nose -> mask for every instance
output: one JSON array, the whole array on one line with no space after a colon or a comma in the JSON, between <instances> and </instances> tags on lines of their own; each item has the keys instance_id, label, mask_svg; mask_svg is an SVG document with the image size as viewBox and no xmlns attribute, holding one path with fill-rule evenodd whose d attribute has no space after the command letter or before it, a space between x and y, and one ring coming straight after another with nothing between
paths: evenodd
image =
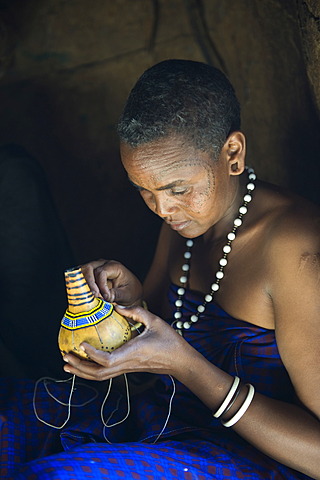
<instances>
[{"instance_id":1,"label":"nose","mask_svg":"<svg viewBox=\"0 0 320 480\"><path fill-rule=\"evenodd\" d=\"M165 198L161 198L157 197L159 198L155 198L155 212L159 217L164 218L168 216L174 212L175 210L175 206L172 200L167 197L165 200Z\"/></svg>"},{"instance_id":2,"label":"nose","mask_svg":"<svg viewBox=\"0 0 320 480\"><path fill-rule=\"evenodd\" d=\"M152 194L148 200L146 198L145 200L149 208L160 217L165 218L169 216L174 213L177 207L176 206L173 198L168 197L167 192L159 192L156 194Z\"/></svg>"}]
</instances>

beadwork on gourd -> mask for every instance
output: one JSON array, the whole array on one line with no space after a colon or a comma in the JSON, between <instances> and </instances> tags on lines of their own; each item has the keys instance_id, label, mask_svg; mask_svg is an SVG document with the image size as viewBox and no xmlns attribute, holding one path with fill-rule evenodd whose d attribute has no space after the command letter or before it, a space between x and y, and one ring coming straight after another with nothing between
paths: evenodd
<instances>
[{"instance_id":1,"label":"beadwork on gourd","mask_svg":"<svg viewBox=\"0 0 320 480\"><path fill-rule=\"evenodd\" d=\"M65 272L65 277L68 303L68 307L62 319L58 339L59 348L63 356L69 352L73 353L82 358L89 359L88 355L80 348L81 342L86 342L96 348L109 353L122 345L131 339L131 328L126 318L115 311L113 305L99 298L94 297L86 281L80 268L76 267Z\"/></svg>"}]
</instances>

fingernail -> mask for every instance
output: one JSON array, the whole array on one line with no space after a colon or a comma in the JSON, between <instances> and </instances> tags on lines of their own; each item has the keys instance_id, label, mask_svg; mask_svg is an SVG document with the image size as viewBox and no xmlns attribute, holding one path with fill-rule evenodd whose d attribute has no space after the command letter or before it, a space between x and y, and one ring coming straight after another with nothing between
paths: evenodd
<instances>
[{"instance_id":1,"label":"fingernail","mask_svg":"<svg viewBox=\"0 0 320 480\"><path fill-rule=\"evenodd\" d=\"M68 363L68 358L67 357L63 357L64 362Z\"/></svg>"},{"instance_id":2,"label":"fingernail","mask_svg":"<svg viewBox=\"0 0 320 480\"><path fill-rule=\"evenodd\" d=\"M121 308L122 309L128 308L125 306L117 304L117 307Z\"/></svg>"},{"instance_id":3,"label":"fingernail","mask_svg":"<svg viewBox=\"0 0 320 480\"><path fill-rule=\"evenodd\" d=\"M79 349L85 352L85 350L84 346L80 345Z\"/></svg>"}]
</instances>

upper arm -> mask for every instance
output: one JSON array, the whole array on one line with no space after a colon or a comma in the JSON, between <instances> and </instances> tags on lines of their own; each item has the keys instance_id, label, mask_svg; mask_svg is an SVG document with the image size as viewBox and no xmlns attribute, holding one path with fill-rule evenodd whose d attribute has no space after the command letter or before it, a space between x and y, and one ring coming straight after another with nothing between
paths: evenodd
<instances>
[{"instance_id":1,"label":"upper arm","mask_svg":"<svg viewBox=\"0 0 320 480\"><path fill-rule=\"evenodd\" d=\"M170 282L169 265L168 259L169 259L171 240L171 232L169 227L164 222L161 228L155 253L150 269L145 279L143 287L144 297L151 311L159 315L163 314L164 309L163 308L166 298L166 292Z\"/></svg>"},{"instance_id":2,"label":"upper arm","mask_svg":"<svg viewBox=\"0 0 320 480\"><path fill-rule=\"evenodd\" d=\"M320 233L310 232L304 233L303 230L293 235L289 234L287 239L282 237L272 249L271 263L273 268L271 294L275 317L276 335L279 350L281 357L293 383L297 394L303 403L320 418L320 277Z\"/></svg>"}]
</instances>

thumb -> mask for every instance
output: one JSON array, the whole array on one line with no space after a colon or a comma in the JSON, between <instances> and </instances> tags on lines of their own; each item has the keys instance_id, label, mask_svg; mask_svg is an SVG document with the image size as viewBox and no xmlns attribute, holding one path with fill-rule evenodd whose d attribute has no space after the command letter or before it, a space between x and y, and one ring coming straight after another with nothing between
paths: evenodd
<instances>
[{"instance_id":1,"label":"thumb","mask_svg":"<svg viewBox=\"0 0 320 480\"><path fill-rule=\"evenodd\" d=\"M126 307L132 303L132 293L129 288L128 289L126 284L125 286L118 287L114 287L109 289L109 300L106 300L112 303L116 303Z\"/></svg>"},{"instance_id":2,"label":"thumb","mask_svg":"<svg viewBox=\"0 0 320 480\"><path fill-rule=\"evenodd\" d=\"M115 305L115 310L120 314L126 317L131 319L135 322L139 322L141 323L147 328L151 325L153 314L146 310L142 307L140 306L128 307L120 305Z\"/></svg>"}]
</instances>

